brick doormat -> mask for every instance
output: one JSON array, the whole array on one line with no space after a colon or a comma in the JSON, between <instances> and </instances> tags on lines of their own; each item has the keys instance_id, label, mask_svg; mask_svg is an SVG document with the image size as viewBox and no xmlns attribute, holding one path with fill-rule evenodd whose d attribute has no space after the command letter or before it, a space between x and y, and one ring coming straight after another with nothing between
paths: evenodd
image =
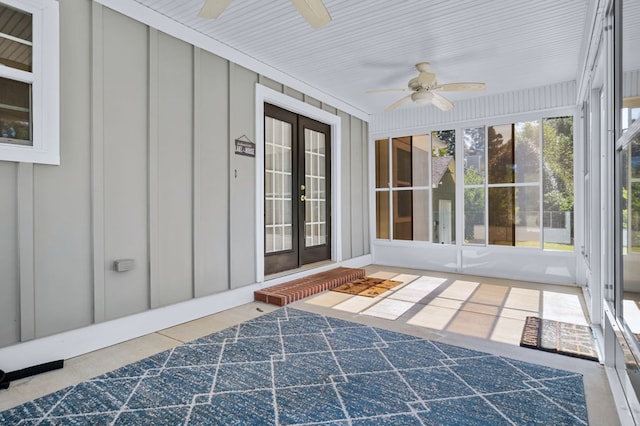
<instances>
[{"instance_id":1,"label":"brick doormat","mask_svg":"<svg viewBox=\"0 0 640 426\"><path fill-rule=\"evenodd\" d=\"M326 290L330 290L343 284L364 277L365 273L365 269L339 267L331 270L319 273L295 280L263 289L254 292L254 300L280 306L284 306L288 304Z\"/></svg>"},{"instance_id":2,"label":"brick doormat","mask_svg":"<svg viewBox=\"0 0 640 426\"><path fill-rule=\"evenodd\" d=\"M363 278L349 282L333 289L333 291L369 297L375 297L403 283L401 281L397 281L381 279L377 278L365 277Z\"/></svg>"},{"instance_id":3,"label":"brick doormat","mask_svg":"<svg viewBox=\"0 0 640 426\"><path fill-rule=\"evenodd\" d=\"M529 316L526 319L521 339L520 346L591 360L598 361L598 357L591 329L589 326L561 322Z\"/></svg>"}]
</instances>

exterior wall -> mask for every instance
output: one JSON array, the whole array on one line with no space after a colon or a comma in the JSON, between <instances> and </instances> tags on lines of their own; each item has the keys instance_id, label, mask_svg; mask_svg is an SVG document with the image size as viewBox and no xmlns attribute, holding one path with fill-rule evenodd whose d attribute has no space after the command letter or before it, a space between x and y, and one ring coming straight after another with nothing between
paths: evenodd
<instances>
[{"instance_id":1,"label":"exterior wall","mask_svg":"<svg viewBox=\"0 0 640 426\"><path fill-rule=\"evenodd\" d=\"M255 162L262 159L234 155L230 142L244 135L255 141L255 84L260 83L342 117L342 142L344 175L342 201L342 258L346 260L368 254L368 189L367 123L332 106L90 0L60 0L61 96L61 166L50 166L0 162L0 324L0 347L76 329L213 295L227 301L226 293L255 283L256 193ZM117 259L134 259L134 269L116 273L113 263Z\"/></svg>"}]
</instances>

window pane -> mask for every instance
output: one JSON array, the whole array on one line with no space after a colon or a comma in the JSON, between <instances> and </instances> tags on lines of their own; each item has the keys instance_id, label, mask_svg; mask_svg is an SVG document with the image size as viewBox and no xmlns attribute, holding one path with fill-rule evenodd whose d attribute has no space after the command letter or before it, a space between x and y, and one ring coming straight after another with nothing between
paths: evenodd
<instances>
[{"instance_id":1,"label":"window pane","mask_svg":"<svg viewBox=\"0 0 640 426\"><path fill-rule=\"evenodd\" d=\"M325 163L326 142L324 133L319 132L309 129L304 129L305 159L306 157L305 170L306 198L304 205L305 209L306 220L305 233L305 247L309 247L327 244L326 225L326 221L322 216L322 212L326 206L326 177L323 169L322 174L318 164Z\"/></svg>"},{"instance_id":2,"label":"window pane","mask_svg":"<svg viewBox=\"0 0 640 426\"><path fill-rule=\"evenodd\" d=\"M389 210L389 191L384 191L382 192L376 192L376 238L381 239L390 239L390 229L389 225L390 221Z\"/></svg>"},{"instance_id":3,"label":"window pane","mask_svg":"<svg viewBox=\"0 0 640 426\"><path fill-rule=\"evenodd\" d=\"M412 213L413 209L412 203L413 199L413 191L407 190L393 191L393 200L394 212L393 221L394 227L393 234L393 238L397 240L413 240L413 225L412 221L413 217Z\"/></svg>"},{"instance_id":4,"label":"window pane","mask_svg":"<svg viewBox=\"0 0 640 426\"><path fill-rule=\"evenodd\" d=\"M376 188L384 188L388 187L389 181L389 143L388 139L375 140L375 150L376 184Z\"/></svg>"},{"instance_id":5,"label":"window pane","mask_svg":"<svg viewBox=\"0 0 640 426\"><path fill-rule=\"evenodd\" d=\"M513 126L509 123L508 125L492 126L488 127L488 170L489 184L510 183L514 183L514 163Z\"/></svg>"},{"instance_id":6,"label":"window pane","mask_svg":"<svg viewBox=\"0 0 640 426\"><path fill-rule=\"evenodd\" d=\"M531 121L515 124L515 163L513 167L515 175L515 181L519 183L528 183L539 182L540 178L540 129L538 121Z\"/></svg>"},{"instance_id":7,"label":"window pane","mask_svg":"<svg viewBox=\"0 0 640 426\"><path fill-rule=\"evenodd\" d=\"M430 228L429 223L429 190L414 190L412 195L413 199L413 241L430 241L429 232Z\"/></svg>"},{"instance_id":8,"label":"window pane","mask_svg":"<svg viewBox=\"0 0 640 426\"><path fill-rule=\"evenodd\" d=\"M429 174L430 152L430 135L417 135L412 137L412 186L423 186L425 187L429 185Z\"/></svg>"},{"instance_id":9,"label":"window pane","mask_svg":"<svg viewBox=\"0 0 640 426\"><path fill-rule=\"evenodd\" d=\"M485 127L477 127L479 128L465 129L464 134L464 181L465 185L483 184L485 180Z\"/></svg>"},{"instance_id":10,"label":"window pane","mask_svg":"<svg viewBox=\"0 0 640 426\"><path fill-rule=\"evenodd\" d=\"M293 244L292 235L292 189L291 172L292 166L291 143L291 124L269 117L265 117L265 253L271 253L291 249Z\"/></svg>"},{"instance_id":11,"label":"window pane","mask_svg":"<svg viewBox=\"0 0 640 426\"><path fill-rule=\"evenodd\" d=\"M496 187L488 189L489 195L488 217L489 231L489 244L515 246L515 224L514 220L515 214L515 188L511 187Z\"/></svg>"},{"instance_id":12,"label":"window pane","mask_svg":"<svg viewBox=\"0 0 640 426\"><path fill-rule=\"evenodd\" d=\"M31 85L26 83L0 78L0 142L9 143L26 144L31 145Z\"/></svg>"},{"instance_id":13,"label":"window pane","mask_svg":"<svg viewBox=\"0 0 640 426\"><path fill-rule=\"evenodd\" d=\"M0 4L0 64L25 71L32 72L32 19L31 15L4 5Z\"/></svg>"},{"instance_id":14,"label":"window pane","mask_svg":"<svg viewBox=\"0 0 640 426\"><path fill-rule=\"evenodd\" d=\"M393 158L393 187L408 187L412 186L412 152L411 137L393 138L392 143L393 150L392 154Z\"/></svg>"},{"instance_id":15,"label":"window pane","mask_svg":"<svg viewBox=\"0 0 640 426\"><path fill-rule=\"evenodd\" d=\"M516 197L515 202L516 206L515 227L516 246L525 247L540 247L540 223L540 186L532 186L530 187L524 187L516 188Z\"/></svg>"},{"instance_id":16,"label":"window pane","mask_svg":"<svg viewBox=\"0 0 640 426\"><path fill-rule=\"evenodd\" d=\"M464 193L465 204L464 209L464 225L465 229L464 238L464 243L475 244L485 244L485 188L467 188Z\"/></svg>"},{"instance_id":17,"label":"window pane","mask_svg":"<svg viewBox=\"0 0 640 426\"><path fill-rule=\"evenodd\" d=\"M431 166L432 174L433 242L449 244L455 243L455 131L450 130L446 131L436 131L432 132L432 157Z\"/></svg>"},{"instance_id":18,"label":"window pane","mask_svg":"<svg viewBox=\"0 0 640 426\"><path fill-rule=\"evenodd\" d=\"M573 239L574 184L573 167L573 117L558 117L543 120L543 127L543 216L544 248L555 250L573 250L574 246Z\"/></svg>"}]
</instances>

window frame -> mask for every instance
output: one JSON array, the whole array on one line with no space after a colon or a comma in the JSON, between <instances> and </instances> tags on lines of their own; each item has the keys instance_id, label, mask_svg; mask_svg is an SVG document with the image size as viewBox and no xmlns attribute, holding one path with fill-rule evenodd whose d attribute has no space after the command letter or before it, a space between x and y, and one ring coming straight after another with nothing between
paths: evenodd
<instances>
[{"instance_id":1,"label":"window frame","mask_svg":"<svg viewBox=\"0 0 640 426\"><path fill-rule=\"evenodd\" d=\"M32 15L33 44L32 49L32 72L27 72L0 64L0 77L23 82L31 84L32 145L0 142L0 161L7 161L59 165L60 161L59 142L60 137L59 74L59 6L57 0L0 0L0 3L28 13Z\"/></svg>"},{"instance_id":2,"label":"window frame","mask_svg":"<svg viewBox=\"0 0 640 426\"><path fill-rule=\"evenodd\" d=\"M389 238L378 238L375 225L377 212L375 202L372 206L371 220L374 225L372 229L372 241L376 244L381 242L396 245L400 243L414 246L426 244L430 246L436 245L444 248L453 246L459 249L488 249L493 251L510 250L551 253L562 256L568 253L575 254L577 245L575 239L573 250L569 251L557 251L544 248L544 239L542 221L540 228L540 247L494 245L488 243L488 187L504 187L506 184L489 184L487 175L483 184L469 186L464 183L464 131L471 128L484 127L485 135L485 145L487 141L487 132L489 127L537 120L540 124L540 175L539 182L531 183L514 183L506 186L524 187L540 186L540 219L542 220L543 205L542 198L542 172L543 157L542 142L543 135L542 124L545 119L560 117L573 117L574 151L574 168L573 179L575 196L577 171L576 162L576 153L580 148L576 146L577 128L579 115L577 107L559 107L517 114L509 114L476 120L463 121L451 123L438 123L427 126L389 132L370 134L370 140L373 146L377 140L398 138L432 133L446 128L456 131L456 183L456 203L458 207L455 215L456 225L456 244L446 245L433 243L431 234L428 241L400 240L393 238L393 231ZM464 242L464 190L469 187L485 188L485 243L481 244ZM386 191L393 192L393 188L385 187L375 188L375 167L371 170L372 184L370 188L374 199L377 193ZM488 166L488 153L485 146L485 174ZM577 217L576 210L581 207L574 205L574 218ZM573 226L575 231L579 225L574 221ZM371 154L375 157L375 148L371 148ZM416 189L412 187L402 189ZM372 164L376 162L374 157ZM430 207L430 219L432 214Z\"/></svg>"}]
</instances>

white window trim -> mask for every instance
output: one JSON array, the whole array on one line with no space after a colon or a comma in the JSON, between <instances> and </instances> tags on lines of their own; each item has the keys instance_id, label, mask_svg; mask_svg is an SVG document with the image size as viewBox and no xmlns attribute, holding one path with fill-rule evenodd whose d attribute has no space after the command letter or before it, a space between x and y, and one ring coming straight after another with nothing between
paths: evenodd
<instances>
[{"instance_id":1,"label":"white window trim","mask_svg":"<svg viewBox=\"0 0 640 426\"><path fill-rule=\"evenodd\" d=\"M31 83L32 87L32 140L33 144L29 146L5 143L0 143L0 161L9 161L60 165L59 132L60 127L59 120L59 7L57 0L0 0L4 4L29 13L33 15L33 72L29 73L0 65L0 76Z\"/></svg>"}]
</instances>

